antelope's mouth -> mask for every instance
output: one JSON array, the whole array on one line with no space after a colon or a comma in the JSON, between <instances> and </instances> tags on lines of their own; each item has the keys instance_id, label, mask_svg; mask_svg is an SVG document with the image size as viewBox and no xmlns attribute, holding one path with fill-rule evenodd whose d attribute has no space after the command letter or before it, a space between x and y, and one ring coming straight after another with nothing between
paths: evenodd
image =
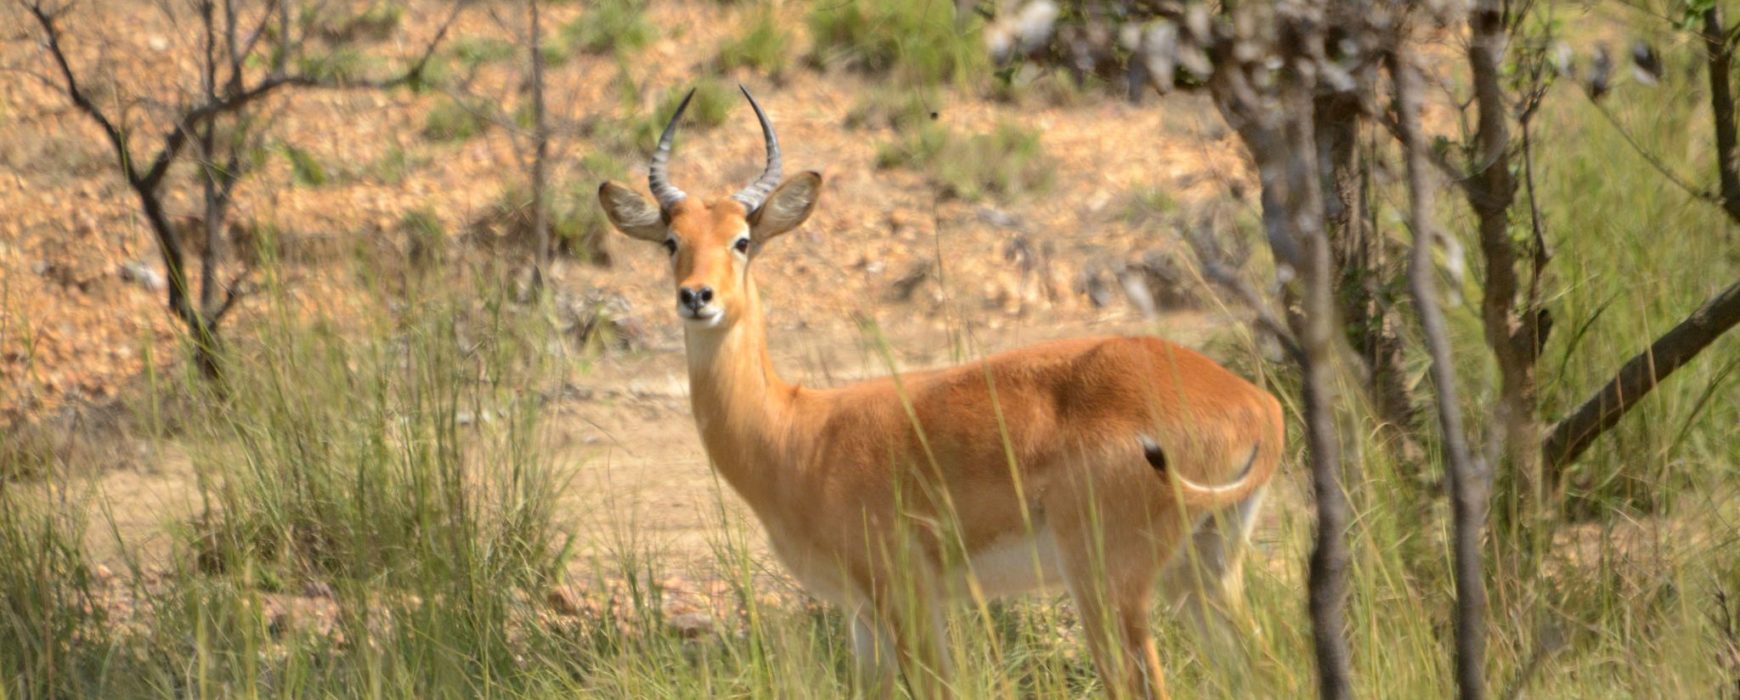
<instances>
[{"instance_id":1,"label":"antelope's mouth","mask_svg":"<svg viewBox=\"0 0 1740 700\"><path fill-rule=\"evenodd\" d=\"M687 323L701 327L712 327L717 326L724 316L724 312L720 309L711 307L699 309L679 309L679 316Z\"/></svg>"}]
</instances>

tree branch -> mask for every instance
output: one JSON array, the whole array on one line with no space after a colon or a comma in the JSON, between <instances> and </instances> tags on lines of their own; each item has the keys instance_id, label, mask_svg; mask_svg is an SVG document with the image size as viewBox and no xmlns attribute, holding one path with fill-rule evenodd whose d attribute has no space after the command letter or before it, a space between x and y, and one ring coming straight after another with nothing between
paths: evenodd
<instances>
[{"instance_id":1,"label":"tree branch","mask_svg":"<svg viewBox=\"0 0 1740 700\"><path fill-rule=\"evenodd\" d=\"M1658 339L1646 350L1630 359L1609 382L1553 427L1542 447L1543 458L1555 477L1580 456L1604 432L1613 426L1659 383L1740 322L1740 282L1736 282L1705 301L1698 309Z\"/></svg>"},{"instance_id":2,"label":"tree branch","mask_svg":"<svg viewBox=\"0 0 1740 700\"><path fill-rule=\"evenodd\" d=\"M75 106L96 122L104 132L116 153L126 177L130 180L136 179L124 134L108 116L86 94L76 76L62 47L60 31L56 23L59 13L49 13L41 2L19 1L30 12L44 31L44 43L61 74L64 85L57 86L64 90Z\"/></svg>"}]
</instances>

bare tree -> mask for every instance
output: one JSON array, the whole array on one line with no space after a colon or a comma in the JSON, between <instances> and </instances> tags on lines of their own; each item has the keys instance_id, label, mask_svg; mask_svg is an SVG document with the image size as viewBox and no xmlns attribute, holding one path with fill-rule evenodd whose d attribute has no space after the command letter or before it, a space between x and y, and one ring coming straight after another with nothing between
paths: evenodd
<instances>
[{"instance_id":1,"label":"bare tree","mask_svg":"<svg viewBox=\"0 0 1740 700\"><path fill-rule=\"evenodd\" d=\"M557 165L572 136L585 128L550 111L549 66L555 55L545 37L547 0L523 0L524 15L491 8L488 13L496 25L524 47L525 61L517 66L524 73L511 94L489 94L481 85L479 66L439 85L469 116L507 138L513 154L515 166L524 174L525 191L510 187L513 198L473 225L483 227L501 226L515 236L528 236L533 258L529 292L546 286L553 253L570 251L597 265L610 264L598 231L578 231L578 238L561 238L565 204L558 184ZM499 104L513 105L513 109L496 108Z\"/></svg>"},{"instance_id":2,"label":"bare tree","mask_svg":"<svg viewBox=\"0 0 1740 700\"><path fill-rule=\"evenodd\" d=\"M1327 91L1316 95L1313 107L1314 135L1323 172L1325 224L1331 247L1337 302L1346 335L1356 354L1366 390L1379 421L1379 433L1399 453L1417 462L1421 449L1414 436L1418 410L1409 384L1404 343L1398 332L1399 319L1386 282L1397 274L1399 257L1373 217L1369 217L1370 168L1360 142L1367 123L1368 101L1374 93L1375 65L1355 65L1349 73L1356 86L1350 90ZM1332 35L1342 28L1330 28Z\"/></svg>"},{"instance_id":3,"label":"bare tree","mask_svg":"<svg viewBox=\"0 0 1740 700\"><path fill-rule=\"evenodd\" d=\"M533 284L534 288L541 288L548 270L550 247L549 224L549 207L547 193L547 162L550 134L545 114L544 89L544 62L539 0L527 0L529 31L528 47L530 67L529 91L531 100L533 153L530 174L533 217L534 247L535 245Z\"/></svg>"},{"instance_id":4,"label":"bare tree","mask_svg":"<svg viewBox=\"0 0 1740 700\"><path fill-rule=\"evenodd\" d=\"M1540 470L1539 447L1543 431L1538 410L1537 360L1549 326L1540 322L1546 317L1537 284L1528 284L1525 298L1518 263L1531 259L1537 282L1548 255L1542 245L1526 250L1510 235L1511 213L1517 191L1510 128L1511 103L1503 84L1504 61L1514 18L1500 0L1475 0L1468 17L1469 41L1467 50L1478 117L1464 193L1477 218L1478 237L1486 272L1481 309L1486 341L1498 365L1501 384L1498 405L1493 424L1498 433L1505 469L1517 483L1505 492L1519 494L1503 511L1514 526L1535 519L1546 495Z\"/></svg>"},{"instance_id":5,"label":"bare tree","mask_svg":"<svg viewBox=\"0 0 1740 700\"><path fill-rule=\"evenodd\" d=\"M1396 119L1404 153L1410 197L1409 219L1415 235L1410 265L1410 288L1430 359L1443 450L1448 459L1445 470L1453 517L1452 549L1457 601L1455 620L1456 670L1459 698L1475 700L1485 697L1484 667L1486 596L1481 542L1487 499L1485 473L1468 449L1458 403L1456 379L1445 320L1437 299L1437 274L1431 257L1436 229L1431 223L1434 189L1419 120L1421 98L1417 70L1408 59L1404 48L1398 46L1389 57L1396 107Z\"/></svg>"},{"instance_id":6,"label":"bare tree","mask_svg":"<svg viewBox=\"0 0 1740 700\"><path fill-rule=\"evenodd\" d=\"M69 57L61 22L76 6L72 3L52 3L47 0L17 0L33 19L54 74L37 77L61 93L105 135L122 176L138 201L166 270L168 307L192 339L195 364L206 379L222 379L220 327L242 293L243 285L220 280L221 244L236 185L245 174L251 135L260 127L256 108L275 95L306 88L355 87L387 88L419 82L429 59L445 35L459 8L442 24L420 56L398 75L377 79L292 68L294 58L309 58L306 31L296 34L289 0L267 0L247 13L232 0L190 0L201 21L197 41L199 90L171 107L153 151L141 152L136 146L152 141L138 135L145 128L131 122L130 101L116 99L117 106L104 105ZM164 204L170 168L186 155L191 142L199 160L200 199L204 206L204 244L199 251L202 285L196 299L189 281L187 252ZM303 65L320 66L316 59Z\"/></svg>"}]
</instances>

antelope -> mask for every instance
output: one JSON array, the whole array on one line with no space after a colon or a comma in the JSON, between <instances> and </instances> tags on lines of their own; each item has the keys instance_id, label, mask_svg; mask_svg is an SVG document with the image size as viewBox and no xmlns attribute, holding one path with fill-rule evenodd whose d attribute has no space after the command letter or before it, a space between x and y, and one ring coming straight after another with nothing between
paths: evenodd
<instances>
[{"instance_id":1,"label":"antelope","mask_svg":"<svg viewBox=\"0 0 1740 700\"><path fill-rule=\"evenodd\" d=\"M712 466L762 523L776 555L808 592L848 613L860 680L871 694L888 694L900 676L918 695L946 695L948 662L940 648L936 602L952 597L1013 595L1062 583L1077 605L1096 668L1111 694L1132 697L1165 696L1164 677L1148 622L1151 592L1164 574L1171 601L1199 609L1212 598L1234 603L1241 592L1240 554L1283 450L1282 408L1273 396L1190 349L1151 336L1066 339L1005 352L952 368L900 374L835 388L809 388L783 381L770 360L764 312L750 266L772 241L804 223L817 206L823 177L809 170L781 182L781 152L773 124L745 87L765 140L766 168L754 182L728 197L703 201L672 185L668 172L673 135L694 91L684 99L663 131L650 162L648 182L654 203L615 181L601 184L599 200L613 226L628 236L661 245L669 256L685 342L693 417Z\"/></svg>"}]
</instances>

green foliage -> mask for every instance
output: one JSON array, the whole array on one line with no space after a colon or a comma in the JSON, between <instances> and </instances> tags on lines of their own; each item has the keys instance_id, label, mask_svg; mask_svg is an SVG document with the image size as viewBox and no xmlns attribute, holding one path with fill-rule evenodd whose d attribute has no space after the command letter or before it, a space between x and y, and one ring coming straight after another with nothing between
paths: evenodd
<instances>
[{"instance_id":1,"label":"green foliage","mask_svg":"<svg viewBox=\"0 0 1740 700\"><path fill-rule=\"evenodd\" d=\"M1126 193L1123 205L1123 218L1132 226L1139 227L1152 225L1165 219L1178 211L1179 207L1178 203L1166 189L1156 186L1143 186Z\"/></svg>"},{"instance_id":2,"label":"green foliage","mask_svg":"<svg viewBox=\"0 0 1740 700\"><path fill-rule=\"evenodd\" d=\"M562 27L559 41L588 53L599 54L640 49L649 43L655 34L655 29L644 16L646 0L600 0L587 4L585 12Z\"/></svg>"},{"instance_id":3,"label":"green foliage","mask_svg":"<svg viewBox=\"0 0 1740 700\"><path fill-rule=\"evenodd\" d=\"M1051 185L1053 164L1043 151L1038 133L1009 123L999 124L992 132L973 134L964 138L942 125L933 123L910 131L897 141L884 145L875 158L878 168L901 167L924 170L945 194L971 200L992 196L999 197L1043 191Z\"/></svg>"},{"instance_id":4,"label":"green foliage","mask_svg":"<svg viewBox=\"0 0 1740 700\"><path fill-rule=\"evenodd\" d=\"M723 69L749 68L771 76L780 76L787 66L791 40L790 35L780 27L772 7L763 7L755 13L746 30L740 35L728 41L720 50L719 63Z\"/></svg>"},{"instance_id":5,"label":"green foliage","mask_svg":"<svg viewBox=\"0 0 1740 700\"><path fill-rule=\"evenodd\" d=\"M426 137L436 141L463 141L482 133L487 127L487 116L491 107L480 99L468 104L451 97L446 97L439 100L426 114L423 132Z\"/></svg>"},{"instance_id":6,"label":"green foliage","mask_svg":"<svg viewBox=\"0 0 1740 700\"><path fill-rule=\"evenodd\" d=\"M905 85L923 86L966 82L988 75L988 63L979 33L978 18L966 18L966 28L957 28L954 3L931 0L844 0L814 4L806 19L814 45L811 60L818 65L843 64L871 73L890 73Z\"/></svg>"},{"instance_id":7,"label":"green foliage","mask_svg":"<svg viewBox=\"0 0 1740 700\"><path fill-rule=\"evenodd\" d=\"M381 156L369 162L365 174L381 184L396 184L403 181L412 171L426 164L428 159L413 156L402 147L394 144Z\"/></svg>"},{"instance_id":8,"label":"green foliage","mask_svg":"<svg viewBox=\"0 0 1740 700\"><path fill-rule=\"evenodd\" d=\"M936 117L937 96L927 91L886 86L878 86L870 90L846 115L843 125L852 129L873 128L889 128L898 131L907 131L931 123Z\"/></svg>"},{"instance_id":9,"label":"green foliage","mask_svg":"<svg viewBox=\"0 0 1740 700\"><path fill-rule=\"evenodd\" d=\"M407 235L407 255L413 266L419 269L431 268L445 260L448 246L448 236L445 228L433 213L425 209L419 209L408 212L401 218L399 226Z\"/></svg>"},{"instance_id":10,"label":"green foliage","mask_svg":"<svg viewBox=\"0 0 1740 700\"><path fill-rule=\"evenodd\" d=\"M557 570L561 539L549 525L556 485L550 470L515 443L536 439L540 416L535 400L517 391L510 378L528 372L519 343L531 340L500 316L473 318L438 297L407 306L394 336L365 343L285 324L267 331L276 340L261 346L236 377L235 400L217 419L217 436L234 449L195 456L196 464L217 486L209 495L221 513L199 523L191 543L206 573L234 573L252 566L286 580L307 577L342 588L359 585L413 588L438 581L479 577L504 590L541 584ZM454 333L477 324L490 330L488 345L468 352L457 345ZM407 217L425 239L442 235L430 216Z\"/></svg>"},{"instance_id":11,"label":"green foliage","mask_svg":"<svg viewBox=\"0 0 1740 700\"><path fill-rule=\"evenodd\" d=\"M324 12L315 7L304 8L303 20L306 26L310 26L313 33L330 42L343 43L361 40L379 41L389 38L402 22L404 14L403 5L395 2L372 2L359 12L347 15L329 11Z\"/></svg>"},{"instance_id":12,"label":"green foliage","mask_svg":"<svg viewBox=\"0 0 1740 700\"><path fill-rule=\"evenodd\" d=\"M280 150L292 166L293 179L299 185L315 187L327 184L330 178L326 169L311 153L292 144L284 143L280 145Z\"/></svg>"},{"instance_id":13,"label":"green foliage","mask_svg":"<svg viewBox=\"0 0 1740 700\"><path fill-rule=\"evenodd\" d=\"M1717 290L1740 277L1740 257L1734 254L1732 226L1718 206L1669 185L1637 148L1656 154L1685 154L1682 160L1669 159L1669 168L1682 174L1703 173L1715 180L1709 106L1667 95L1701 95L1706 78L1684 64L1703 60L1697 52L1667 53L1662 85L1620 84L1609 107L1620 126L1616 128L1585 100L1548 100L1539 118L1539 142L1555 145L1535 151L1540 203L1553 258L1548 270L1548 303L1556 323L1541 358L1542 416L1549 422L1558 419L1603 384L1625 362ZM1589 450L1569 472L1571 508L1579 516L1592 517L1616 511L1655 512L1672 505L1691 480L1687 464L1740 464L1740 402L1732 400L1739 382L1740 334L1731 332L1674 374ZM1530 240L1525 193L1520 193L1516 234Z\"/></svg>"},{"instance_id":14,"label":"green foliage","mask_svg":"<svg viewBox=\"0 0 1740 700\"><path fill-rule=\"evenodd\" d=\"M684 116L683 124L678 133L677 142L681 143L683 132L708 129L722 125L741 99L737 92L716 77L706 77L694 85L695 94ZM632 123L629 136L632 142L642 153L649 154L655 149L660 135L688 91L685 86L672 86L659 100L657 109Z\"/></svg>"},{"instance_id":15,"label":"green foliage","mask_svg":"<svg viewBox=\"0 0 1740 700\"><path fill-rule=\"evenodd\" d=\"M95 590L99 585L82 545L84 515L75 505L46 491L0 484L0 697L72 697L101 695L102 656L110 651L108 611L96 602Z\"/></svg>"},{"instance_id":16,"label":"green foliage","mask_svg":"<svg viewBox=\"0 0 1740 700\"><path fill-rule=\"evenodd\" d=\"M598 186L605 180L621 180L627 176L628 169L625 163L607 152L599 151L582 156L577 175L571 187L564 188L553 211L560 215L553 217L552 235L561 249L585 260L597 256L603 251L601 242L609 233L610 225L597 201ZM608 260L589 260L602 263Z\"/></svg>"},{"instance_id":17,"label":"green foliage","mask_svg":"<svg viewBox=\"0 0 1740 700\"><path fill-rule=\"evenodd\" d=\"M374 58L353 47L346 46L334 49L324 53L299 56L297 61L299 73L322 81L343 82L363 77L368 69L377 62Z\"/></svg>"},{"instance_id":18,"label":"green foliage","mask_svg":"<svg viewBox=\"0 0 1740 700\"><path fill-rule=\"evenodd\" d=\"M476 36L465 36L454 40L449 51L456 60L468 69L475 69L481 66L511 59L519 51L513 44L501 38Z\"/></svg>"}]
</instances>

